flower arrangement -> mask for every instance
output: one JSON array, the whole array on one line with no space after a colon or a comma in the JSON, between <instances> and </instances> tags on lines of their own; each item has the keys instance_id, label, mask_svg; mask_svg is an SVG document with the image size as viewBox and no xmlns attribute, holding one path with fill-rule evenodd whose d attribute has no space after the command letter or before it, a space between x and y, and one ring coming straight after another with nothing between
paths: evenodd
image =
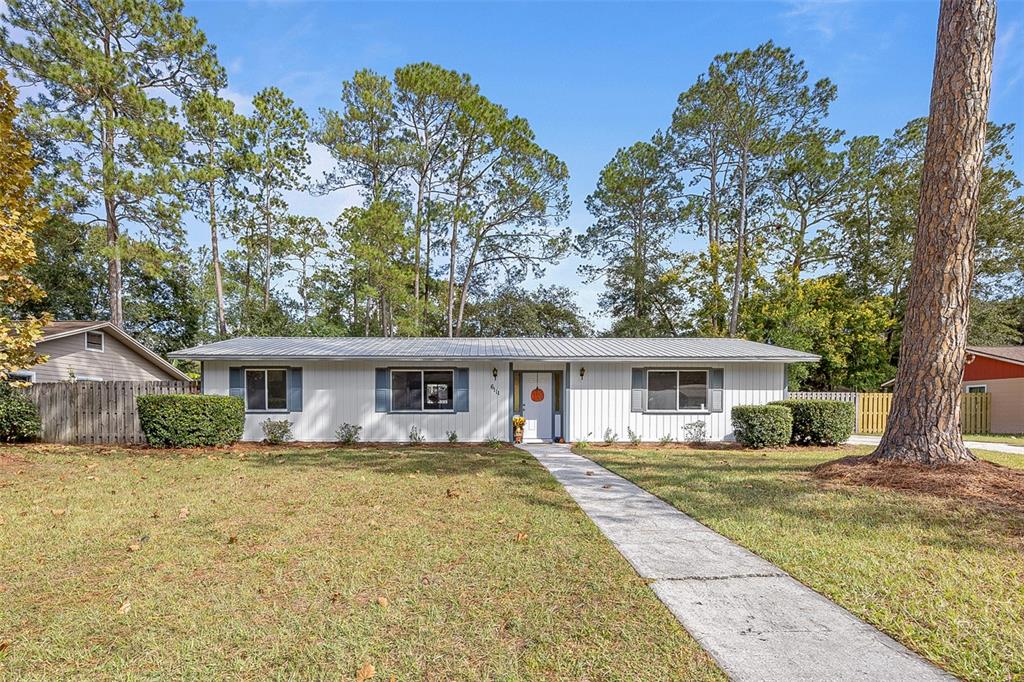
<instances>
[{"instance_id":1,"label":"flower arrangement","mask_svg":"<svg viewBox=\"0 0 1024 682\"><path fill-rule=\"evenodd\" d=\"M526 421L525 417L517 415L512 418L514 441L517 443L521 443L523 439L524 428Z\"/></svg>"}]
</instances>

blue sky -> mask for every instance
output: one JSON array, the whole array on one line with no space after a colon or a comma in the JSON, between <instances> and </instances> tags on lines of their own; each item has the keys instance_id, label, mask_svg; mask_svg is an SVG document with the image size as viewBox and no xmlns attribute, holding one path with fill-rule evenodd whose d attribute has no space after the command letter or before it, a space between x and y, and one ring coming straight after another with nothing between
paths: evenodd
<instances>
[{"instance_id":1,"label":"blue sky","mask_svg":"<svg viewBox=\"0 0 1024 682\"><path fill-rule=\"evenodd\" d=\"M230 94L244 109L249 97L265 86L276 85L314 116L320 107L336 108L342 83L361 67L387 73L404 64L427 60L471 75L486 96L531 121L539 142L569 164L573 205L569 226L578 231L590 224L583 200L593 190L599 171L618 148L646 138L669 121L677 95L694 81L717 53L755 46L769 39L790 48L805 61L813 79L830 77L840 92L829 122L851 134L888 134L915 116L927 115L938 2L563 3L463 3L221 2L186 0L186 13L196 16L229 72ZM1024 2L1003 0L1000 4L991 116L996 122L1024 123ZM566 284L577 290L584 309L602 323L597 303L598 286L580 286L574 260L550 269L544 281ZM323 198L292 196L295 210L331 220L354 199L349 194ZM1019 131L1014 147L1016 172L1024 176L1024 131ZM312 172L320 172L331 164L323 150L314 150ZM199 227L193 230L196 244L207 241Z\"/></svg>"}]
</instances>

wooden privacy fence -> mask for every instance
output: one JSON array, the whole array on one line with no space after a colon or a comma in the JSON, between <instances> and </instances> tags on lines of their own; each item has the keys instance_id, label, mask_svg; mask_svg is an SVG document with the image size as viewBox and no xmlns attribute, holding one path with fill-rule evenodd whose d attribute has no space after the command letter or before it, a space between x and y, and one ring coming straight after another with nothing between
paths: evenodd
<instances>
[{"instance_id":1,"label":"wooden privacy fence","mask_svg":"<svg viewBox=\"0 0 1024 682\"><path fill-rule=\"evenodd\" d=\"M80 381L76 382L42 383L32 385L23 391L38 407L42 424L42 438L43 442L86 444L93 443L107 443L126 444L146 442L137 415L136 398L141 395L199 393L198 383L175 381L154 381L148 382L118 381L104 382Z\"/></svg>"},{"instance_id":2,"label":"wooden privacy fence","mask_svg":"<svg viewBox=\"0 0 1024 682\"><path fill-rule=\"evenodd\" d=\"M861 434L880 434L884 432L892 403L892 393L815 392L790 392L789 397L795 399L823 399L838 400L854 403L856 415L855 432ZM986 393L962 393L961 398L961 426L964 434L982 434L991 432L991 395Z\"/></svg>"}]
</instances>

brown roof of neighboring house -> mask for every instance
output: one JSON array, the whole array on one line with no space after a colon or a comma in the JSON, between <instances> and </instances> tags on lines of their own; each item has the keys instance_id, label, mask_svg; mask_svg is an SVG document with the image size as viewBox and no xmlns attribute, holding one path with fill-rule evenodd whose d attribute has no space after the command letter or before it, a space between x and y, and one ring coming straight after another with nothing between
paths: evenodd
<instances>
[{"instance_id":1,"label":"brown roof of neighboring house","mask_svg":"<svg viewBox=\"0 0 1024 682\"><path fill-rule=\"evenodd\" d=\"M68 320L64 321L54 321L47 325L43 330L43 340L47 340L68 334L101 327L111 323L101 321Z\"/></svg>"},{"instance_id":2,"label":"brown roof of neighboring house","mask_svg":"<svg viewBox=\"0 0 1024 682\"><path fill-rule=\"evenodd\" d=\"M139 354L167 372L180 381L191 381L190 377L155 352L145 346L118 327L107 321L64 320L52 322L43 329L43 334L40 343L88 331L102 331L110 333Z\"/></svg>"},{"instance_id":3,"label":"brown roof of neighboring house","mask_svg":"<svg viewBox=\"0 0 1024 682\"><path fill-rule=\"evenodd\" d=\"M1018 364L1024 364L1024 346L970 346L966 349L971 353Z\"/></svg>"}]
</instances>

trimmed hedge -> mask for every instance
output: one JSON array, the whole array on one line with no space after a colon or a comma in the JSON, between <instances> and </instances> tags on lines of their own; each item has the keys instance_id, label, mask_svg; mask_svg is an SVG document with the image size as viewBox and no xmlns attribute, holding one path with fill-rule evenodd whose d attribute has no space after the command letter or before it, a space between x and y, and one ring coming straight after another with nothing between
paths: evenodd
<instances>
[{"instance_id":1,"label":"trimmed hedge","mask_svg":"<svg viewBox=\"0 0 1024 682\"><path fill-rule=\"evenodd\" d=\"M142 429L149 444L164 447L189 447L223 445L238 441L243 434L245 415L244 401L239 397L193 394L162 394L141 396L137 398L138 413Z\"/></svg>"},{"instance_id":2,"label":"trimmed hedge","mask_svg":"<svg viewBox=\"0 0 1024 682\"><path fill-rule=\"evenodd\" d=\"M37 407L32 401L6 383L0 383L0 442L12 443L30 441L39 437L41 430L41 422Z\"/></svg>"},{"instance_id":3,"label":"trimmed hedge","mask_svg":"<svg viewBox=\"0 0 1024 682\"><path fill-rule=\"evenodd\" d=\"M831 446L846 441L853 432L855 424L855 407L853 403L831 400L823 400L793 399L773 402L769 404L782 406L790 410L793 416L793 424L792 443L799 445L824 445Z\"/></svg>"},{"instance_id":4,"label":"trimmed hedge","mask_svg":"<svg viewBox=\"0 0 1024 682\"><path fill-rule=\"evenodd\" d=\"M788 408L776 405L749 405L732 407L732 423L737 441L748 447L755 448L782 446L790 442L793 429L793 414Z\"/></svg>"}]
</instances>

